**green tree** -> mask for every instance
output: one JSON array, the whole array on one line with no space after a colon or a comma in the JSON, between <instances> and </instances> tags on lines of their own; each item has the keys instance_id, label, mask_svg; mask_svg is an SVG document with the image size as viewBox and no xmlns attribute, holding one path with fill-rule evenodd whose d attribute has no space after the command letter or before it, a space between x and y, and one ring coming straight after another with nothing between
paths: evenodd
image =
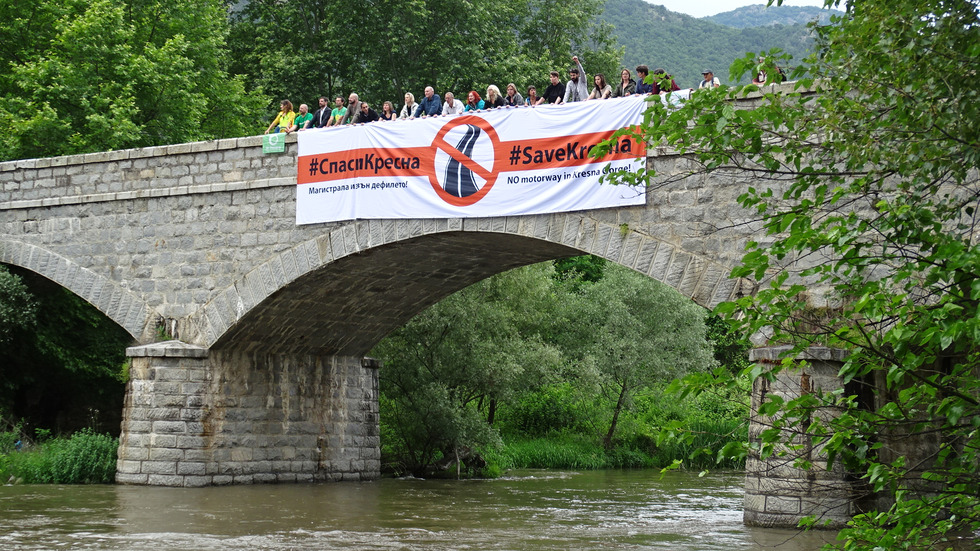
<instances>
[{"instance_id":1,"label":"green tree","mask_svg":"<svg viewBox=\"0 0 980 551\"><path fill-rule=\"evenodd\" d=\"M535 387L553 378L561 355L538 335L551 297L551 264L541 264L508 272L483 281L449 297L420 314L408 324L387 337L373 353L384 360L380 381L386 425L391 428L386 445L405 470L421 474L438 460L454 458L469 449L496 444L500 439L492 428L497 407L521 389Z\"/></svg>"},{"instance_id":2,"label":"green tree","mask_svg":"<svg viewBox=\"0 0 980 551\"><path fill-rule=\"evenodd\" d=\"M827 0L826 6L846 8L836 25L817 27L817 52L793 71L798 92L766 94L755 110L736 110L731 101L754 87L696 93L682 108L669 111L654 103L643 137L698 160L702 170L751 171L757 183L740 198L741 205L760 214L768 235L765 243L752 243L733 277L752 277L763 283L758 293L719 308L746 331L771 334L771 342L794 342L797 351L814 343L845 349L850 353L840 373L848 390L781 403L769 398L762 408L775 416L777 428L802 430L870 488L876 509L855 517L841 536L843 549L933 548L956 531L980 529L980 398L980 252L976 244L976 213L980 182L980 91L971 79L980 53L980 21L975 0ZM733 382L735 377L717 369L712 380L687 379L686 393ZM760 454L780 454L779 439L789 431L765 431ZM892 442L912 443L920 457L907 457L890 450ZM755 70L752 54L732 65L738 75ZM830 406L841 412L833 420L812 416L813 409ZM768 378L784 366L772 364L750 374ZM809 289L828 289L823 303ZM873 408L858 396L872 393ZM816 96L801 92L816 87Z\"/></svg>"},{"instance_id":3,"label":"green tree","mask_svg":"<svg viewBox=\"0 0 980 551\"><path fill-rule=\"evenodd\" d=\"M18 268L11 268L7 276L20 278L29 295L28 304L34 304L36 322L12 328L9 341L0 348L0 410L26 420L31 425L60 431L71 431L87 427L102 431L118 431L125 379L124 364L126 347L133 341L129 334L81 298L45 278ZM21 289L18 293L20 304L25 304Z\"/></svg>"},{"instance_id":4,"label":"green tree","mask_svg":"<svg viewBox=\"0 0 980 551\"><path fill-rule=\"evenodd\" d=\"M66 0L43 0L35 3L7 2L0 8L0 34L6 38L0 52L0 120L8 130L0 141L0 159L69 154L239 136L258 126L255 120L266 99L245 92L242 81L228 74L224 42L228 27L224 3L219 0L129 0L122 2Z\"/></svg>"},{"instance_id":5,"label":"green tree","mask_svg":"<svg viewBox=\"0 0 980 551\"><path fill-rule=\"evenodd\" d=\"M491 4L440 0L401 0L394 2L350 5L331 0L256 0L234 15L230 44L235 56L235 71L246 75L250 86L263 89L275 98L310 103L321 95L346 97L351 91L378 107L386 99L400 106L407 91L420 98L425 86L433 86L440 95L450 91L461 97L471 89L482 93L491 83L503 90L510 81L523 91L529 84L544 86L549 71L568 68L573 52L584 57L587 71L615 70L623 52L615 46L609 26L596 22L602 5L584 0L561 3L532 0L528 2Z\"/></svg>"},{"instance_id":6,"label":"green tree","mask_svg":"<svg viewBox=\"0 0 980 551\"><path fill-rule=\"evenodd\" d=\"M634 394L640 389L685 373L705 370L713 366L712 347L706 338L705 311L667 286L631 272L625 268L613 264L600 281L584 289L579 308L571 317L578 326L578 361L593 367L597 373L598 387L612 408L602 440L607 449L612 447L621 414L631 405Z\"/></svg>"},{"instance_id":7,"label":"green tree","mask_svg":"<svg viewBox=\"0 0 980 551\"><path fill-rule=\"evenodd\" d=\"M26 287L18 276L10 273L5 266L0 265L0 345L7 345L15 333L33 328L36 321L36 304Z\"/></svg>"}]
</instances>

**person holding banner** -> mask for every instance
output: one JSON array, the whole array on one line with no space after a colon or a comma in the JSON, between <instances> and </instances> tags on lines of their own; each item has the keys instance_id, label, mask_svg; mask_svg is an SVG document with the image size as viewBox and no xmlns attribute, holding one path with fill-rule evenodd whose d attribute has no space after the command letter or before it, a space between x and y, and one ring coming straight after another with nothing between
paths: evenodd
<instances>
[{"instance_id":1,"label":"person holding banner","mask_svg":"<svg viewBox=\"0 0 980 551\"><path fill-rule=\"evenodd\" d=\"M540 103L541 98L538 98L536 90L536 87L532 85L528 87L527 91L528 95L523 102L528 106L534 106Z\"/></svg>"},{"instance_id":2,"label":"person holding banner","mask_svg":"<svg viewBox=\"0 0 980 551\"><path fill-rule=\"evenodd\" d=\"M490 84L487 89L487 97L484 108L491 109L504 106L505 104L504 100L500 93L499 89L496 85Z\"/></svg>"},{"instance_id":3,"label":"person holding banner","mask_svg":"<svg viewBox=\"0 0 980 551\"><path fill-rule=\"evenodd\" d=\"M304 129L311 121L312 123L313 115L309 112L307 104L301 104L299 108L299 114L295 117L294 122L285 132L289 133Z\"/></svg>"},{"instance_id":4,"label":"person holding banner","mask_svg":"<svg viewBox=\"0 0 980 551\"><path fill-rule=\"evenodd\" d=\"M453 92L446 92L445 97L445 102L442 108L442 115L451 115L460 114L465 110L461 101L456 101Z\"/></svg>"},{"instance_id":5,"label":"person holding banner","mask_svg":"<svg viewBox=\"0 0 980 551\"><path fill-rule=\"evenodd\" d=\"M361 103L358 94L352 92L348 99L348 105L346 114L343 116L338 124L346 124L353 123L355 118L359 117L361 110Z\"/></svg>"},{"instance_id":6,"label":"person holding banner","mask_svg":"<svg viewBox=\"0 0 980 551\"><path fill-rule=\"evenodd\" d=\"M467 103L465 106L464 111L478 110L482 110L484 108L485 104L484 100L481 99L479 95L476 91L470 91L467 97Z\"/></svg>"},{"instance_id":7,"label":"person holding banner","mask_svg":"<svg viewBox=\"0 0 980 551\"><path fill-rule=\"evenodd\" d=\"M354 117L352 120L352 124L358 124L378 121L380 118L379 114L371 108L369 104L365 102L360 102L360 110Z\"/></svg>"},{"instance_id":8,"label":"person holding banner","mask_svg":"<svg viewBox=\"0 0 980 551\"><path fill-rule=\"evenodd\" d=\"M578 57L573 55L572 60L575 64L569 71L570 79L565 86L565 93L563 99L563 103L582 101L588 99L589 93L587 87L585 71Z\"/></svg>"},{"instance_id":9,"label":"person holding banner","mask_svg":"<svg viewBox=\"0 0 980 551\"><path fill-rule=\"evenodd\" d=\"M293 125L296 115L289 100L281 100L281 110L269 126L264 134L285 132ZM273 127L276 130L273 132Z\"/></svg>"},{"instance_id":10,"label":"person holding banner","mask_svg":"<svg viewBox=\"0 0 980 551\"><path fill-rule=\"evenodd\" d=\"M594 74L594 88L588 99L590 100L595 99L608 99L612 93L612 89L610 85L606 83L605 76L601 73Z\"/></svg>"},{"instance_id":11,"label":"person holding banner","mask_svg":"<svg viewBox=\"0 0 980 551\"><path fill-rule=\"evenodd\" d=\"M518 92L515 83L509 83L506 88L507 92L504 98L505 104L506 106L511 107L523 106L525 103L523 96Z\"/></svg>"},{"instance_id":12,"label":"person holding banner","mask_svg":"<svg viewBox=\"0 0 980 551\"><path fill-rule=\"evenodd\" d=\"M543 103L554 104L561 104L565 95L565 85L560 82L560 74L556 71L550 71L550 84L546 89L542 97L538 100L537 104L539 105Z\"/></svg>"},{"instance_id":13,"label":"person holding banner","mask_svg":"<svg viewBox=\"0 0 980 551\"><path fill-rule=\"evenodd\" d=\"M415 101L414 95L411 93L405 93L405 102L403 107L400 112L399 119L407 119L412 117L414 112L418 108L418 104Z\"/></svg>"},{"instance_id":14,"label":"person holding banner","mask_svg":"<svg viewBox=\"0 0 980 551\"><path fill-rule=\"evenodd\" d=\"M434 89L430 86L425 87L425 97L420 101L419 106L414 115L416 117L437 115L441 114L441 102L438 96L434 93Z\"/></svg>"},{"instance_id":15,"label":"person holding banner","mask_svg":"<svg viewBox=\"0 0 980 551\"><path fill-rule=\"evenodd\" d=\"M393 105L391 101L384 101L382 111L379 115L380 115L380 120L389 121L395 120L399 117L394 111Z\"/></svg>"},{"instance_id":16,"label":"person holding banner","mask_svg":"<svg viewBox=\"0 0 980 551\"><path fill-rule=\"evenodd\" d=\"M343 104L343 98L339 96L335 98L335 108L330 113L330 117L327 126L337 126L341 124L347 112L347 108Z\"/></svg>"},{"instance_id":17,"label":"person holding banner","mask_svg":"<svg viewBox=\"0 0 980 551\"><path fill-rule=\"evenodd\" d=\"M636 93L636 82L632 79L629 69L623 68L621 72L621 81L613 93L613 97L623 97Z\"/></svg>"}]
</instances>

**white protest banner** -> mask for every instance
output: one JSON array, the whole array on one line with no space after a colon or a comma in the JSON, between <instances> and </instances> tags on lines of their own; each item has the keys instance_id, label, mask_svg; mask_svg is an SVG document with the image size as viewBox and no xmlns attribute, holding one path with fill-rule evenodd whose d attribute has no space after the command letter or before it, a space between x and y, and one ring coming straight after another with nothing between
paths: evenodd
<instances>
[{"instance_id":1,"label":"white protest banner","mask_svg":"<svg viewBox=\"0 0 980 551\"><path fill-rule=\"evenodd\" d=\"M645 161L645 146L629 137L620 137L610 153L599 159L589 157L589 151L600 142L610 138L616 130L639 124L648 103L643 96L526 108L504 108L452 116L382 122L309 131L298 133L297 225L355 219L481 217L538 214L645 204L644 188L599 183L601 176L612 171L634 171Z\"/></svg>"}]
</instances>

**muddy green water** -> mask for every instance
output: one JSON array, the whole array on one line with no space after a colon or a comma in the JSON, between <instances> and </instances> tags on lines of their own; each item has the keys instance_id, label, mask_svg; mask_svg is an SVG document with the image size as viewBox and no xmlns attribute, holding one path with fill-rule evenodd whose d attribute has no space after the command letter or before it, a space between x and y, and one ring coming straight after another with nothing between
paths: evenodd
<instances>
[{"instance_id":1,"label":"muddy green water","mask_svg":"<svg viewBox=\"0 0 980 551\"><path fill-rule=\"evenodd\" d=\"M384 550L700 550L769 549L796 551L817 549L834 534L824 532L801 534L791 530L752 529L741 525L742 475L673 473L662 479L657 471L613 471L583 472L521 471L501 479L481 481L443 481L408 479L386 479L374 482L303 485L268 485L183 489L112 486L0 486L0 549L223 550L320 550L343 549Z\"/></svg>"}]
</instances>

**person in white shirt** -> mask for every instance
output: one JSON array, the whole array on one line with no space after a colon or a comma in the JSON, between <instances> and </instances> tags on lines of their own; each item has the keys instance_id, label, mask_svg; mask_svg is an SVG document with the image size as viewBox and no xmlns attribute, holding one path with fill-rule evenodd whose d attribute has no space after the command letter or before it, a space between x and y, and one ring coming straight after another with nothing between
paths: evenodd
<instances>
[{"instance_id":1,"label":"person in white shirt","mask_svg":"<svg viewBox=\"0 0 980 551\"><path fill-rule=\"evenodd\" d=\"M701 72L704 78L699 84L698 88L703 89L711 87L719 87L720 83L719 79L713 75L712 71L707 69Z\"/></svg>"},{"instance_id":2,"label":"person in white shirt","mask_svg":"<svg viewBox=\"0 0 980 551\"><path fill-rule=\"evenodd\" d=\"M446 92L445 96L445 102L442 108L442 115L450 115L463 113L464 106L461 101L456 101L452 92Z\"/></svg>"}]
</instances>

